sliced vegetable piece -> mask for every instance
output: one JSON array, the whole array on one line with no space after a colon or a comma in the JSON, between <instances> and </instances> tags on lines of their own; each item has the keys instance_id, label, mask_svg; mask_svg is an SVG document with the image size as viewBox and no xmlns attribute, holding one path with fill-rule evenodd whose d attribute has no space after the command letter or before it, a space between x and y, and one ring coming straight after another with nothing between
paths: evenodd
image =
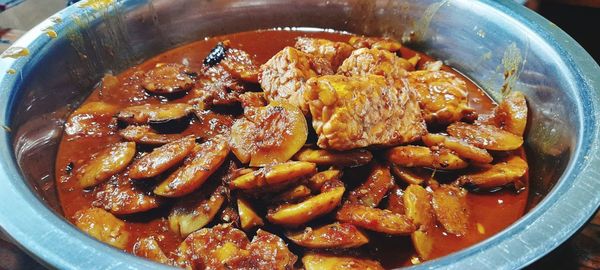
<instances>
[{"instance_id":1,"label":"sliced vegetable piece","mask_svg":"<svg viewBox=\"0 0 600 270\"><path fill-rule=\"evenodd\" d=\"M119 131L118 134L123 138L128 141L132 141L136 143L142 144L153 145L162 145L182 138L183 136L180 134L159 134L154 131L150 126L146 125L139 126L135 125L130 125L125 128Z\"/></svg>"},{"instance_id":2,"label":"sliced vegetable piece","mask_svg":"<svg viewBox=\"0 0 600 270\"><path fill-rule=\"evenodd\" d=\"M295 233L291 233L285 234L289 239L298 245L309 248L351 248L361 246L369 242L369 238L355 226L350 224L336 222L336 223L326 225L313 229L308 227L303 231Z\"/></svg>"},{"instance_id":3,"label":"sliced vegetable piece","mask_svg":"<svg viewBox=\"0 0 600 270\"><path fill-rule=\"evenodd\" d=\"M455 122L447 127L447 131L450 135L461 139L475 146L489 150L506 151L518 149L523 143L523 138L494 126L488 125L473 125L461 122Z\"/></svg>"},{"instance_id":4,"label":"sliced vegetable piece","mask_svg":"<svg viewBox=\"0 0 600 270\"><path fill-rule=\"evenodd\" d=\"M432 199L433 207L437 218L447 232L457 235L466 235L469 221L469 209L467 203L467 191L458 187L447 185L442 185L438 188L434 189Z\"/></svg>"},{"instance_id":5,"label":"sliced vegetable piece","mask_svg":"<svg viewBox=\"0 0 600 270\"><path fill-rule=\"evenodd\" d=\"M395 213L404 215L406 212L406 208L404 204L404 198L403 200L404 192L399 186L394 186L388 195L388 199L386 209L391 211Z\"/></svg>"},{"instance_id":6,"label":"sliced vegetable piece","mask_svg":"<svg viewBox=\"0 0 600 270\"><path fill-rule=\"evenodd\" d=\"M157 241L152 237L145 237L140 239L134 244L133 249L133 253L134 255L146 258L163 264L172 264L173 262L168 258L160 247Z\"/></svg>"},{"instance_id":7,"label":"sliced vegetable piece","mask_svg":"<svg viewBox=\"0 0 600 270\"><path fill-rule=\"evenodd\" d=\"M379 164L375 164L372 169L371 172L366 181L350 193L348 199L349 203L353 203L371 207L376 207L386 195L389 190L393 187L394 183L389 167Z\"/></svg>"},{"instance_id":8,"label":"sliced vegetable piece","mask_svg":"<svg viewBox=\"0 0 600 270\"><path fill-rule=\"evenodd\" d=\"M195 153L184 165L172 174L158 186L154 189L154 193L161 196L170 197L179 197L190 193L199 187L219 168L226 158L230 150L226 141L222 137L218 136L200 145L199 149Z\"/></svg>"},{"instance_id":9,"label":"sliced vegetable piece","mask_svg":"<svg viewBox=\"0 0 600 270\"><path fill-rule=\"evenodd\" d=\"M135 155L136 151L135 143L131 142L122 142L120 143L116 143L94 155L89 161L78 170L78 178L81 187L85 188L93 186L108 180L112 176L124 170L131 161Z\"/></svg>"},{"instance_id":10,"label":"sliced vegetable piece","mask_svg":"<svg viewBox=\"0 0 600 270\"><path fill-rule=\"evenodd\" d=\"M376 261L354 257L333 255L322 253L307 253L302 259L305 270L383 270L384 268Z\"/></svg>"},{"instance_id":11,"label":"sliced vegetable piece","mask_svg":"<svg viewBox=\"0 0 600 270\"><path fill-rule=\"evenodd\" d=\"M444 147L453 151L461 158L471 160L475 162L482 163L488 163L492 162L493 158L486 150L476 147L462 140L456 138L441 134L431 134L431 133L422 137L423 142L428 146L431 147L437 146Z\"/></svg>"},{"instance_id":12,"label":"sliced vegetable piece","mask_svg":"<svg viewBox=\"0 0 600 270\"><path fill-rule=\"evenodd\" d=\"M194 73L185 66L177 63L160 63L147 72L142 82L142 87L147 91L154 94L170 94L190 90L194 84Z\"/></svg>"},{"instance_id":13,"label":"sliced vegetable piece","mask_svg":"<svg viewBox=\"0 0 600 270\"><path fill-rule=\"evenodd\" d=\"M256 107L247 109L244 118L236 120L232 127L230 141L233 152L240 161L244 163L250 163L250 166L260 166L276 162L284 162L288 160L305 144L308 134L308 126L305 118L301 111L296 107L284 102L271 102L267 107Z\"/></svg>"},{"instance_id":14,"label":"sliced vegetable piece","mask_svg":"<svg viewBox=\"0 0 600 270\"><path fill-rule=\"evenodd\" d=\"M421 146L410 146L400 146L389 149L386 153L386 156L388 160L397 165L405 167L428 167L438 169L452 170L466 168L469 164L448 150L449 149L442 148L437 151L432 151L430 148Z\"/></svg>"},{"instance_id":15,"label":"sliced vegetable piece","mask_svg":"<svg viewBox=\"0 0 600 270\"><path fill-rule=\"evenodd\" d=\"M528 169L527 162L518 156L513 156L504 161L493 165L479 172L463 175L456 180L461 184L471 184L482 189L492 189L504 186L515 182L525 175Z\"/></svg>"},{"instance_id":16,"label":"sliced vegetable piece","mask_svg":"<svg viewBox=\"0 0 600 270\"><path fill-rule=\"evenodd\" d=\"M408 184L412 184L419 185L426 182L432 178L432 173L424 169L418 168L408 168L400 166L394 165L390 165L391 171L394 175Z\"/></svg>"},{"instance_id":17,"label":"sliced vegetable piece","mask_svg":"<svg viewBox=\"0 0 600 270\"><path fill-rule=\"evenodd\" d=\"M228 224L224 225L223 224L208 228L204 228L193 233L187 236L185 240L181 243L176 252L177 256L177 263L179 267L196 270L207 269L227 269L227 263L237 258L249 256L249 251L245 250L249 244L249 242L244 232L235 228Z\"/></svg>"},{"instance_id":18,"label":"sliced vegetable piece","mask_svg":"<svg viewBox=\"0 0 600 270\"><path fill-rule=\"evenodd\" d=\"M118 119L126 123L131 124L165 123L166 122L179 119L186 117L193 112L193 106L183 103L169 103L167 104L147 104L128 107L120 111L117 115Z\"/></svg>"},{"instance_id":19,"label":"sliced vegetable piece","mask_svg":"<svg viewBox=\"0 0 600 270\"><path fill-rule=\"evenodd\" d=\"M314 196L305 200L305 201L295 204L282 205L267 215L268 220L273 223L288 227L296 227L307 222L332 211L339 205L345 190L344 186L333 188L330 190Z\"/></svg>"},{"instance_id":20,"label":"sliced vegetable piece","mask_svg":"<svg viewBox=\"0 0 600 270\"><path fill-rule=\"evenodd\" d=\"M418 230L411 234L411 239L414 247L419 257L423 260L427 260L431 259L431 256L433 252L434 244L435 239L431 236L429 232Z\"/></svg>"},{"instance_id":21,"label":"sliced vegetable piece","mask_svg":"<svg viewBox=\"0 0 600 270\"><path fill-rule=\"evenodd\" d=\"M150 178L160 174L179 163L194 150L195 145L195 139L193 136L189 136L154 149L152 152L144 156L132 164L129 170L129 176L134 179Z\"/></svg>"},{"instance_id":22,"label":"sliced vegetable piece","mask_svg":"<svg viewBox=\"0 0 600 270\"><path fill-rule=\"evenodd\" d=\"M404 205L406 208L406 216L410 218L413 222L420 230L425 231L434 226L435 222L433 208L431 204L431 195L422 187L418 185L410 184L404 192L403 199Z\"/></svg>"},{"instance_id":23,"label":"sliced vegetable piece","mask_svg":"<svg viewBox=\"0 0 600 270\"><path fill-rule=\"evenodd\" d=\"M244 199L238 197L237 204L239 213L240 221L241 228L246 231L253 229L255 227L264 225L262 218L257 214L248 202Z\"/></svg>"},{"instance_id":24,"label":"sliced vegetable piece","mask_svg":"<svg viewBox=\"0 0 600 270\"><path fill-rule=\"evenodd\" d=\"M514 91L503 98L502 102L496 107L492 115L487 115L478 119L477 123L493 125L514 134L518 136L523 136L526 129L528 112L527 103L524 94L518 91Z\"/></svg>"},{"instance_id":25,"label":"sliced vegetable piece","mask_svg":"<svg viewBox=\"0 0 600 270\"><path fill-rule=\"evenodd\" d=\"M273 199L274 202L293 202L298 200L303 199L311 195L311 190L307 187L304 185L299 185L278 195L274 198Z\"/></svg>"},{"instance_id":26,"label":"sliced vegetable piece","mask_svg":"<svg viewBox=\"0 0 600 270\"><path fill-rule=\"evenodd\" d=\"M304 177L314 174L316 171L316 166L314 163L297 161L291 161L272 165L268 165L256 171L240 176L233 180L230 184L232 188L249 190L247 189L268 188L273 186L271 185L279 185L292 183Z\"/></svg>"},{"instance_id":27,"label":"sliced vegetable piece","mask_svg":"<svg viewBox=\"0 0 600 270\"><path fill-rule=\"evenodd\" d=\"M362 149L353 150L341 152L318 149L305 148L299 151L294 157L295 160L312 162L320 166L330 166L353 167L361 166L367 164L372 160L373 156L369 151Z\"/></svg>"},{"instance_id":28,"label":"sliced vegetable piece","mask_svg":"<svg viewBox=\"0 0 600 270\"><path fill-rule=\"evenodd\" d=\"M326 182L337 180L341 179L342 172L339 170L333 169L329 169L315 174L310 178L308 179L307 183L311 190L315 192L316 192L320 191L323 186Z\"/></svg>"},{"instance_id":29,"label":"sliced vegetable piece","mask_svg":"<svg viewBox=\"0 0 600 270\"><path fill-rule=\"evenodd\" d=\"M108 134L111 134L116 126L116 122L113 117L119 109L115 106L104 102L90 102L84 104L70 115L65 124L65 133L68 135L78 135L94 137L104 136Z\"/></svg>"},{"instance_id":30,"label":"sliced vegetable piece","mask_svg":"<svg viewBox=\"0 0 600 270\"><path fill-rule=\"evenodd\" d=\"M410 218L405 215L398 214L391 211L359 205L348 204L344 204L340 210L338 210L336 218L339 222L349 223L368 230L379 232L391 235L408 235L416 230L416 226L412 222Z\"/></svg>"},{"instance_id":31,"label":"sliced vegetable piece","mask_svg":"<svg viewBox=\"0 0 600 270\"><path fill-rule=\"evenodd\" d=\"M249 255L245 257L239 257L232 260L227 263L227 269L279 270L284 270L293 269L294 264L297 260L297 256L290 252L286 244L282 239L275 235L260 229L259 228L256 235L248 246Z\"/></svg>"},{"instance_id":32,"label":"sliced vegetable piece","mask_svg":"<svg viewBox=\"0 0 600 270\"><path fill-rule=\"evenodd\" d=\"M234 48L229 48L224 58L220 63L226 71L236 78L253 83L258 83L258 78L259 68L254 62L251 56L246 52L242 50Z\"/></svg>"},{"instance_id":33,"label":"sliced vegetable piece","mask_svg":"<svg viewBox=\"0 0 600 270\"><path fill-rule=\"evenodd\" d=\"M103 209L91 207L87 209L81 210L76 213L74 217L74 222L77 227L89 235L105 243L120 249L124 249L128 243L129 233L124 222Z\"/></svg>"},{"instance_id":34,"label":"sliced vegetable piece","mask_svg":"<svg viewBox=\"0 0 600 270\"><path fill-rule=\"evenodd\" d=\"M192 195L181 200L172 209L168 219L170 229L184 237L197 230L201 229L214 219L214 218L224 202L227 191L223 186L219 186L209 198L199 200L198 196Z\"/></svg>"},{"instance_id":35,"label":"sliced vegetable piece","mask_svg":"<svg viewBox=\"0 0 600 270\"><path fill-rule=\"evenodd\" d=\"M148 193L144 190L134 185L131 179L125 175L120 174L114 177L99 186L95 190L95 197L94 206L101 206L106 210L118 215L138 213L147 211L159 207L161 203L160 199Z\"/></svg>"}]
</instances>

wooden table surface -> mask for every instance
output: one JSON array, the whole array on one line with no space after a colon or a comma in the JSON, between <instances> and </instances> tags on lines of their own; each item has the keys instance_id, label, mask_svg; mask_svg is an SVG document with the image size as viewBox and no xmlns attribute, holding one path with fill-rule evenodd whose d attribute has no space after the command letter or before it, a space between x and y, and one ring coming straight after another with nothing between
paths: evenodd
<instances>
[{"instance_id":1,"label":"wooden table surface","mask_svg":"<svg viewBox=\"0 0 600 270\"><path fill-rule=\"evenodd\" d=\"M586 2L588 7L568 4L569 0L554 0L546 1L534 0L531 7L566 31L574 38L600 63L600 42L597 35L600 16L600 8L589 7L589 2L593 6L600 7L600 0L573 1L580 4ZM566 242L538 261L527 267L527 269L586 269L600 269L600 211L584 227ZM44 269L43 267L13 245L0 232L0 270L26 270Z\"/></svg>"}]
</instances>

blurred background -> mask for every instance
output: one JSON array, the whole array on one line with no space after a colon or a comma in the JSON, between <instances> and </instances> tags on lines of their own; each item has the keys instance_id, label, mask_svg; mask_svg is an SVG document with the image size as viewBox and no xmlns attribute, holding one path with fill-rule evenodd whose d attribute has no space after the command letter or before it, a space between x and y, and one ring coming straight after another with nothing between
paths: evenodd
<instances>
[{"instance_id":1,"label":"blurred background","mask_svg":"<svg viewBox=\"0 0 600 270\"><path fill-rule=\"evenodd\" d=\"M516 2L523 3L529 8L534 10L554 23L568 33L576 40L600 63L600 39L596 36L599 32L597 28L600 24L600 0L515 0ZM569 240L554 251L529 267L529 269L600 269L600 214L597 214L590 222ZM75 0L0 0L0 53L8 47L29 29L66 6L79 1ZM0 270L45 269L11 243L9 239L0 232Z\"/></svg>"}]
</instances>

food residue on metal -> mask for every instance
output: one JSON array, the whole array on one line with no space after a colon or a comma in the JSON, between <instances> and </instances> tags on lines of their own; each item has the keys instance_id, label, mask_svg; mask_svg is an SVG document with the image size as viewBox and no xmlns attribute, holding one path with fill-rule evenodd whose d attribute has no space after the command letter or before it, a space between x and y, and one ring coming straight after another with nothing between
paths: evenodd
<instances>
[{"instance_id":1,"label":"food residue on metal","mask_svg":"<svg viewBox=\"0 0 600 270\"><path fill-rule=\"evenodd\" d=\"M0 56L2 58L12 58L16 59L22 57L24 57L29 55L29 51L27 48L21 47L10 47L10 48L3 52Z\"/></svg>"},{"instance_id":2,"label":"food residue on metal","mask_svg":"<svg viewBox=\"0 0 600 270\"><path fill-rule=\"evenodd\" d=\"M420 41L425 40L427 32L428 32L431 21L441 6L442 6L448 2L447 0L434 3L427 7L427 8L421 16L419 20L415 23L414 28L414 34L415 40Z\"/></svg>"},{"instance_id":3,"label":"food residue on metal","mask_svg":"<svg viewBox=\"0 0 600 270\"><path fill-rule=\"evenodd\" d=\"M53 16L55 17L51 17L50 20L52 22L56 24L60 23L62 22L62 18L61 18L57 16Z\"/></svg>"},{"instance_id":4,"label":"food residue on metal","mask_svg":"<svg viewBox=\"0 0 600 270\"><path fill-rule=\"evenodd\" d=\"M521 63L523 62L523 58L520 51L517 47L516 43L512 42L507 48L504 53L502 60L502 65L504 68L504 82L501 88L501 93L503 97L509 94L514 86L518 78Z\"/></svg>"},{"instance_id":5,"label":"food residue on metal","mask_svg":"<svg viewBox=\"0 0 600 270\"><path fill-rule=\"evenodd\" d=\"M0 125L5 132L12 132L12 129L9 127L5 125Z\"/></svg>"},{"instance_id":6,"label":"food residue on metal","mask_svg":"<svg viewBox=\"0 0 600 270\"><path fill-rule=\"evenodd\" d=\"M52 26L50 26L42 30L46 33L46 35L52 39L53 39L57 37L57 33Z\"/></svg>"},{"instance_id":7,"label":"food residue on metal","mask_svg":"<svg viewBox=\"0 0 600 270\"><path fill-rule=\"evenodd\" d=\"M16 70L11 68L9 69L8 69L6 73L9 74L14 75L12 74L16 74Z\"/></svg>"},{"instance_id":8,"label":"food residue on metal","mask_svg":"<svg viewBox=\"0 0 600 270\"><path fill-rule=\"evenodd\" d=\"M86 1L85 1L78 6L81 8L91 8L95 10L105 9L109 7L110 5L114 3L114 0L88 0Z\"/></svg>"}]
</instances>

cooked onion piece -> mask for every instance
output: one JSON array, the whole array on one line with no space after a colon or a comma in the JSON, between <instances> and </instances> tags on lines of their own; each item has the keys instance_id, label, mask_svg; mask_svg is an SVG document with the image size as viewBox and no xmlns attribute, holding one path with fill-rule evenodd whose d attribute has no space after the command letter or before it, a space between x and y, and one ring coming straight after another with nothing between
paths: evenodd
<instances>
[{"instance_id":1,"label":"cooked onion piece","mask_svg":"<svg viewBox=\"0 0 600 270\"><path fill-rule=\"evenodd\" d=\"M155 145L162 145L179 139L183 137L181 134L159 134L154 131L150 126L146 125L139 126L135 125L130 125L125 128L119 131L118 134L123 138L128 141L136 142L140 144Z\"/></svg>"},{"instance_id":2,"label":"cooked onion piece","mask_svg":"<svg viewBox=\"0 0 600 270\"><path fill-rule=\"evenodd\" d=\"M484 149L502 151L506 151L518 149L523 143L523 138L491 125L473 125L461 122L455 122L447 127L447 132L454 137L459 138L473 145Z\"/></svg>"},{"instance_id":3,"label":"cooked onion piece","mask_svg":"<svg viewBox=\"0 0 600 270\"><path fill-rule=\"evenodd\" d=\"M78 170L78 177L80 186L84 188L94 186L107 180L114 175L125 169L135 155L136 151L135 143L131 142L124 142L120 143L116 143L94 155L89 161Z\"/></svg>"},{"instance_id":4,"label":"cooked onion piece","mask_svg":"<svg viewBox=\"0 0 600 270\"><path fill-rule=\"evenodd\" d=\"M361 205L345 204L337 213L337 218L340 222L349 223L372 231L379 232L391 235L407 235L415 231L416 228L410 218L405 215L398 214L388 210L384 210Z\"/></svg>"},{"instance_id":5,"label":"cooked onion piece","mask_svg":"<svg viewBox=\"0 0 600 270\"><path fill-rule=\"evenodd\" d=\"M179 201L179 203L174 206L169 215L168 220L170 229L184 237L197 230L202 228L212 221L220 209L225 199L227 190L223 186L219 186L209 198L201 199L202 197L193 194Z\"/></svg>"},{"instance_id":6,"label":"cooked onion piece","mask_svg":"<svg viewBox=\"0 0 600 270\"><path fill-rule=\"evenodd\" d=\"M430 148L421 146L412 146L400 146L389 149L386 153L386 156L388 160L397 165L405 167L426 167L438 169L452 170L466 168L469 164L456 155L449 151L448 149L442 148L434 152Z\"/></svg>"},{"instance_id":7,"label":"cooked onion piece","mask_svg":"<svg viewBox=\"0 0 600 270\"><path fill-rule=\"evenodd\" d=\"M170 197L179 197L190 193L202 185L221 165L229 154L229 147L226 141L221 137L216 137L200 145L199 149L184 163L184 165L172 174L158 186L154 189L154 193L161 196Z\"/></svg>"},{"instance_id":8,"label":"cooked onion piece","mask_svg":"<svg viewBox=\"0 0 600 270\"><path fill-rule=\"evenodd\" d=\"M261 166L275 162L284 162L288 160L305 144L308 134L308 127L303 114L299 109L285 102L272 102L268 106L253 108L249 111L247 110L244 118L236 120L232 127L230 141L233 152L239 160L252 166Z\"/></svg>"},{"instance_id":9,"label":"cooked onion piece","mask_svg":"<svg viewBox=\"0 0 600 270\"><path fill-rule=\"evenodd\" d=\"M304 148L294 155L294 160L312 162L320 166L331 166L352 167L361 166L369 163L373 159L373 155L369 151L362 149L353 150L341 152L318 149Z\"/></svg>"},{"instance_id":10,"label":"cooked onion piece","mask_svg":"<svg viewBox=\"0 0 600 270\"><path fill-rule=\"evenodd\" d=\"M336 187L307 199L306 200L296 204L291 204L283 205L268 213L267 217L270 222L288 227L296 227L325 214L329 213L337 207L340 203L345 190L343 186Z\"/></svg>"},{"instance_id":11,"label":"cooked onion piece","mask_svg":"<svg viewBox=\"0 0 600 270\"><path fill-rule=\"evenodd\" d=\"M469 221L469 209L467 203L467 191L458 187L447 185L442 185L433 190L432 202L436 217L447 232L457 235L465 235L467 232Z\"/></svg>"},{"instance_id":12,"label":"cooked onion piece","mask_svg":"<svg viewBox=\"0 0 600 270\"><path fill-rule=\"evenodd\" d=\"M313 229L309 227L300 232L285 234L289 239L298 245L310 248L351 248L361 246L369 242L369 240L366 235L353 225L349 224L335 222L337 223L326 225Z\"/></svg>"},{"instance_id":13,"label":"cooked onion piece","mask_svg":"<svg viewBox=\"0 0 600 270\"><path fill-rule=\"evenodd\" d=\"M354 257L333 255L322 253L307 253L302 259L305 270L383 270L384 268L376 261Z\"/></svg>"},{"instance_id":14,"label":"cooked onion piece","mask_svg":"<svg viewBox=\"0 0 600 270\"><path fill-rule=\"evenodd\" d=\"M89 235L105 243L120 249L124 249L128 243L129 237L129 233L127 230L125 222L117 218L105 210L98 208L90 208L76 212L74 218L74 222L77 227Z\"/></svg>"},{"instance_id":15,"label":"cooked onion piece","mask_svg":"<svg viewBox=\"0 0 600 270\"><path fill-rule=\"evenodd\" d=\"M461 184L470 184L482 189L492 189L501 187L519 180L524 176L528 169L528 166L525 160L517 156L511 156L508 160L492 165L485 169L479 172L467 174L460 177L456 180Z\"/></svg>"},{"instance_id":16,"label":"cooked onion piece","mask_svg":"<svg viewBox=\"0 0 600 270\"><path fill-rule=\"evenodd\" d=\"M156 176L164 172L179 163L194 150L195 145L195 138L191 136L164 145L155 149L150 153L135 161L129 169L129 176L134 179L148 178Z\"/></svg>"}]
</instances>

